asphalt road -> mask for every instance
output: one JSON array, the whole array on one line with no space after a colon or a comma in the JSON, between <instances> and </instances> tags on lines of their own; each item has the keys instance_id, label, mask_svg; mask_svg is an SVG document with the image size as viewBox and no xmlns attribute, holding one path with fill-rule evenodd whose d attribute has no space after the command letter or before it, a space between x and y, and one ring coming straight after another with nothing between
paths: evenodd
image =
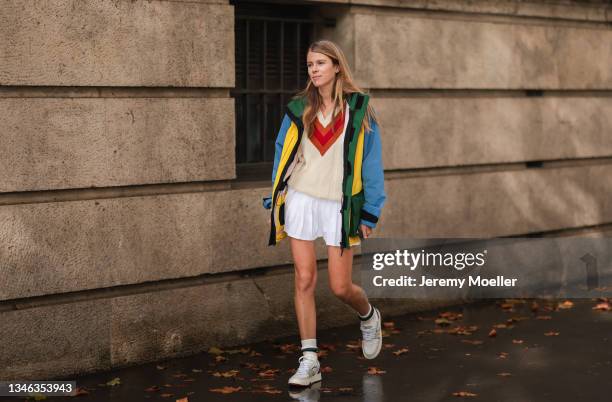
<instances>
[{"instance_id":1,"label":"asphalt road","mask_svg":"<svg viewBox=\"0 0 612 402\"><path fill-rule=\"evenodd\" d=\"M375 360L363 360L359 346L359 324L318 333L323 379L321 383L306 389L288 389L287 380L298 365L297 337L243 346L222 351L214 349L199 355L76 378L78 387L86 393L77 397L48 397L53 402L81 400L92 402L177 401L228 402L251 401L351 401L370 402L393 401L457 401L461 400L513 402L540 401L612 401L612 312L593 309L601 301L591 300L553 301L513 300L489 300L457 307L391 318L383 316L385 324L384 348ZM6 398L6 401L27 400L22 398Z\"/></svg>"}]
</instances>

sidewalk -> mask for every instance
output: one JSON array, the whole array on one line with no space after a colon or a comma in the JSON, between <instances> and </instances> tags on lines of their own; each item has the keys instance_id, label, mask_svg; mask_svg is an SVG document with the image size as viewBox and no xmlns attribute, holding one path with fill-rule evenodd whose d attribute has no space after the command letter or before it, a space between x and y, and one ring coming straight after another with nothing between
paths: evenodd
<instances>
[{"instance_id":1,"label":"sidewalk","mask_svg":"<svg viewBox=\"0 0 612 402\"><path fill-rule=\"evenodd\" d=\"M285 338L275 342L254 344L223 351L215 349L200 355L77 378L77 386L89 393L78 397L47 397L54 402L80 400L94 402L175 401L185 397L184 401L315 401L320 400L377 402L386 401L453 401L462 400L487 401L610 401L612 397L612 311L603 311L605 303L599 304L600 310L592 309L602 301L589 300L555 301L509 300L488 300L474 304L385 319L384 347L376 360L364 360L358 345L360 333L357 317L353 326L318 332L323 378L322 383L297 395L287 387L287 380L298 364L297 337ZM5 398L10 401L27 400L22 398Z\"/></svg>"}]
</instances>

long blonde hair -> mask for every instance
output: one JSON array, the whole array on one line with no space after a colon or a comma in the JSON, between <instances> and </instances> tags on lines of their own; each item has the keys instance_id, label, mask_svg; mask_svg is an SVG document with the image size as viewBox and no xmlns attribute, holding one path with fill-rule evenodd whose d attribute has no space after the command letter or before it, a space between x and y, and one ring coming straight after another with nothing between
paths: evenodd
<instances>
[{"instance_id":1,"label":"long blonde hair","mask_svg":"<svg viewBox=\"0 0 612 402\"><path fill-rule=\"evenodd\" d=\"M323 54L327 56L332 60L333 64L339 67L339 71L336 75L332 89L332 94L334 106L333 111L342 110L345 98L350 94L356 92L364 92L354 82L350 68L344 54L338 45L331 41L327 40L320 40L312 43L308 48L308 52L314 52ZM303 125L311 136L313 131L312 128L316 118L316 114L323 102L322 98L317 89L309 78L306 88L299 92L295 98L306 98L306 103L302 118ZM365 132L371 130L370 123L370 119L378 123L372 106L369 103L361 126L365 128Z\"/></svg>"}]
</instances>

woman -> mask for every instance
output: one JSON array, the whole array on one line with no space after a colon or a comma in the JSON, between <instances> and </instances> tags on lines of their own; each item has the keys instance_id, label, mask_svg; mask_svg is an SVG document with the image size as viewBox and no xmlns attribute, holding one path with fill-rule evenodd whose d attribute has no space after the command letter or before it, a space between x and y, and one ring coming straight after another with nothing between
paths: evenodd
<instances>
[{"instance_id":1,"label":"woman","mask_svg":"<svg viewBox=\"0 0 612 402\"><path fill-rule=\"evenodd\" d=\"M264 207L271 209L271 227L269 244L274 245L283 238L289 237L295 268L295 309L300 333L302 354L297 371L289 380L289 384L307 386L322 379L317 355L315 299L314 295L317 273L314 239L323 237L328 247L328 270L330 287L334 294L358 313L361 323L363 355L371 360L379 354L382 341L380 312L370 305L363 289L352 282L353 246L360 244L360 238L368 238L376 224L385 200L381 144L377 122L367 96L355 85L343 52L332 41L320 40L309 46L307 60L309 80L306 88L289 103L276 140L275 158L272 176L273 187L272 196L264 198Z\"/></svg>"}]
</instances>

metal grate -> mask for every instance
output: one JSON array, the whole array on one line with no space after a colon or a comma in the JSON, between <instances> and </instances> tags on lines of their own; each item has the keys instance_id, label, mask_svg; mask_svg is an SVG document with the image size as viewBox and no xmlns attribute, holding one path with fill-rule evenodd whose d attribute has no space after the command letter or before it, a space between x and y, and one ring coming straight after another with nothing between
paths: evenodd
<instances>
[{"instance_id":1,"label":"metal grate","mask_svg":"<svg viewBox=\"0 0 612 402\"><path fill-rule=\"evenodd\" d=\"M235 7L236 15L235 23L236 53L236 87L231 94L235 98L236 116L236 164L266 163L267 167L274 157L274 143L283 115L285 105L296 92L304 87L307 81L306 50L310 43L315 21L303 17L309 15L309 8L300 6L258 5L237 3Z\"/></svg>"}]
</instances>

